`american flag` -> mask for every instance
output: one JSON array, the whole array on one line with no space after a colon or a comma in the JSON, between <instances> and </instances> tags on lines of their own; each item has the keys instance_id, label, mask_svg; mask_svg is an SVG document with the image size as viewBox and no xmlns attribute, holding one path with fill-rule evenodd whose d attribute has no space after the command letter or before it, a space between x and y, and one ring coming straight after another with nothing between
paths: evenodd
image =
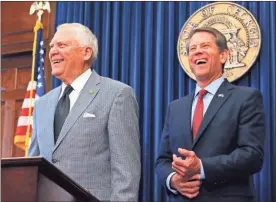
<instances>
[{"instance_id":1,"label":"american flag","mask_svg":"<svg viewBox=\"0 0 276 202\"><path fill-rule=\"evenodd\" d=\"M29 144L29 140L31 136L32 132L32 127L33 119L32 114L35 102L37 99L45 94L45 89L44 66L44 48L42 23L37 20L35 28L35 39L33 49L34 54L32 72L34 75L30 76L33 78L28 84L27 91L23 102L22 107L21 113L19 117L14 140L15 145L24 150L26 155Z\"/></svg>"}]
</instances>

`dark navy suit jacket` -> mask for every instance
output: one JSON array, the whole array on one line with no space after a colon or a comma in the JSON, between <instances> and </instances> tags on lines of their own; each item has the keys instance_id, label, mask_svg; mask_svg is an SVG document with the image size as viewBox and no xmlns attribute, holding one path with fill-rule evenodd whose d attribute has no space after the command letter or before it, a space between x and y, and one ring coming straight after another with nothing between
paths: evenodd
<instances>
[{"instance_id":1,"label":"dark navy suit jacket","mask_svg":"<svg viewBox=\"0 0 276 202\"><path fill-rule=\"evenodd\" d=\"M161 182L166 188L170 201L189 201L189 199L179 194L174 194L169 191L166 186L166 180L169 174L173 172L172 167L172 155L175 154L179 157L178 148L183 148L194 151L201 160L204 170L206 179L202 181L202 184L199 196L192 201L204 201L210 199L222 201L225 198L233 197L235 200L247 198L249 199L254 196L253 178L253 174L260 171L263 162L264 152L265 126L265 120L262 96L258 90L247 87L236 86L231 84L225 80L217 91L210 104L205 114L197 135L194 141L192 138L191 121L191 112L194 93L174 101L169 105L162 134L159 153L156 163L156 172Z\"/></svg>"}]
</instances>

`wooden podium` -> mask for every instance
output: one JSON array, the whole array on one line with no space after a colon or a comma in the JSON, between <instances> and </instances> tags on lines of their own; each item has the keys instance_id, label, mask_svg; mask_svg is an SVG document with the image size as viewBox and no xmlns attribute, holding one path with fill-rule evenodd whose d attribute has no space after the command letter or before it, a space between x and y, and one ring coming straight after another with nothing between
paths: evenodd
<instances>
[{"instance_id":1,"label":"wooden podium","mask_svg":"<svg viewBox=\"0 0 276 202\"><path fill-rule=\"evenodd\" d=\"M89 191L80 186L57 168L42 157L32 157L30 158L9 158L1 159L1 201L9 201L24 202L28 201L33 202L47 201L49 202L58 201L91 202L100 202L97 198L91 195Z\"/></svg>"}]
</instances>

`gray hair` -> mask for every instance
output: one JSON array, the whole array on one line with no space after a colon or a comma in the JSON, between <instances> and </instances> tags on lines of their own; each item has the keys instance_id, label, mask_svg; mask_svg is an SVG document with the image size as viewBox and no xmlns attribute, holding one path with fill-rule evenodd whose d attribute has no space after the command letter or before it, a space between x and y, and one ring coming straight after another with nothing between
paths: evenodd
<instances>
[{"instance_id":1,"label":"gray hair","mask_svg":"<svg viewBox=\"0 0 276 202\"><path fill-rule=\"evenodd\" d=\"M62 24L57 27L57 30L64 29L69 29L76 32L76 36L79 43L83 45L85 45L92 48L92 55L91 62L90 66L96 59L98 54L98 42L96 37L89 28L79 23L64 23L66 24Z\"/></svg>"},{"instance_id":2,"label":"gray hair","mask_svg":"<svg viewBox=\"0 0 276 202\"><path fill-rule=\"evenodd\" d=\"M192 37L195 33L202 32L207 32L213 35L215 38L216 43L219 49L219 52L221 52L226 49L227 51L228 49L227 42L226 38L221 32L214 28L210 27L200 27L202 28L197 28L191 31L189 34L186 45L186 49L188 54L189 54L189 51L190 41Z\"/></svg>"}]
</instances>

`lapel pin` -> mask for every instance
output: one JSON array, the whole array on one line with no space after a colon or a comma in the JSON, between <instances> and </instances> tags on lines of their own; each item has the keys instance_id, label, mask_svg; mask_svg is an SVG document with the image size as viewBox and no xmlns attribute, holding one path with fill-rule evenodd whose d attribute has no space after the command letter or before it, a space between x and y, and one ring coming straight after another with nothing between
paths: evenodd
<instances>
[{"instance_id":1,"label":"lapel pin","mask_svg":"<svg viewBox=\"0 0 276 202\"><path fill-rule=\"evenodd\" d=\"M225 96L222 94L218 94L218 97L223 98Z\"/></svg>"},{"instance_id":2,"label":"lapel pin","mask_svg":"<svg viewBox=\"0 0 276 202\"><path fill-rule=\"evenodd\" d=\"M95 91L91 90L90 89L89 94L93 95L91 94L94 94L94 92Z\"/></svg>"}]
</instances>

